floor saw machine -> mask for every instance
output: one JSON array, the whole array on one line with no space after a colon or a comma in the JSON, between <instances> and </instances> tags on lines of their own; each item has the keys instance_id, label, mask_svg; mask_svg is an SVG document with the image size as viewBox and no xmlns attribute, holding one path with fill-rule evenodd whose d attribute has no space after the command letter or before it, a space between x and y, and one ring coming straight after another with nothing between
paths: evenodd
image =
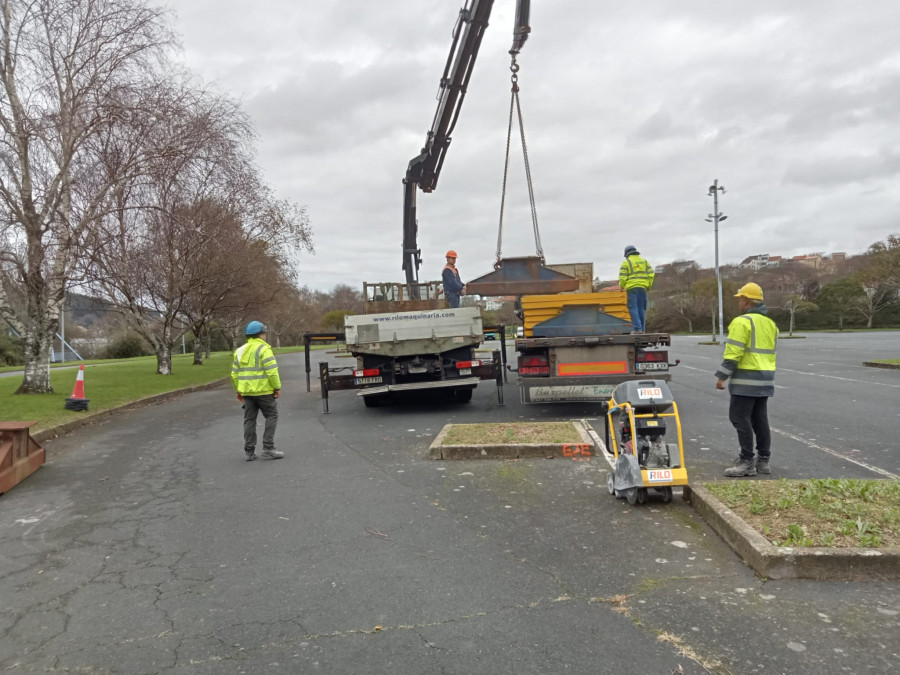
<instances>
[{"instance_id":1,"label":"floor saw machine","mask_svg":"<svg viewBox=\"0 0 900 675\"><path fill-rule=\"evenodd\" d=\"M606 442L606 458L612 468L608 476L608 489L610 494L627 500L629 504L646 503L652 495L660 495L664 503L672 502L673 486L687 485L687 472L685 467L681 424L676 403L665 381L657 380L633 380L620 383L614 391L605 420Z\"/></svg>"}]
</instances>

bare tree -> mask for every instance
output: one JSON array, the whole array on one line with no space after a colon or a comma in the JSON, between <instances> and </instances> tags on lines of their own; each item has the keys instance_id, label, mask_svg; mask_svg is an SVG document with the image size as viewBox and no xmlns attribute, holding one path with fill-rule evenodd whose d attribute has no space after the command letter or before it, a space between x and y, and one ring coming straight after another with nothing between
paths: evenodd
<instances>
[{"instance_id":1,"label":"bare tree","mask_svg":"<svg viewBox=\"0 0 900 675\"><path fill-rule=\"evenodd\" d=\"M693 334L693 323L697 316L698 312L698 298L687 292L680 292L661 299L656 304L661 319L669 319L673 318L679 321L685 321L687 324L688 332Z\"/></svg>"},{"instance_id":2,"label":"bare tree","mask_svg":"<svg viewBox=\"0 0 900 675\"><path fill-rule=\"evenodd\" d=\"M156 108L143 138L148 147L146 168L117 193L117 208L106 220L102 239L95 248L95 281L105 294L124 308L132 326L154 346L159 374L170 374L172 347L189 325L199 338L216 312L243 307L248 302L265 302L268 289L258 282L279 277L290 268L291 253L299 247L311 248L311 235L305 210L285 201L276 200L260 179L252 158L252 133L246 116L233 101L196 89L184 81L156 98ZM109 152L109 171L116 171L118 152Z\"/></svg>"},{"instance_id":3,"label":"bare tree","mask_svg":"<svg viewBox=\"0 0 900 675\"><path fill-rule=\"evenodd\" d=\"M788 294L782 300L781 307L789 313L789 336L792 336L795 324L795 314L818 310L818 306L814 303L806 300L799 294Z\"/></svg>"},{"instance_id":4,"label":"bare tree","mask_svg":"<svg viewBox=\"0 0 900 675\"><path fill-rule=\"evenodd\" d=\"M883 242L877 242L870 247L867 253L865 265L854 275L854 279L862 286L864 293L855 308L866 320L868 328L872 328L875 315L884 308L898 301L898 289L900 289L900 235L892 234Z\"/></svg>"},{"instance_id":5,"label":"bare tree","mask_svg":"<svg viewBox=\"0 0 900 675\"><path fill-rule=\"evenodd\" d=\"M140 0L0 0L0 140L0 202L4 206L0 224L0 272L5 277L0 284L0 314L25 338L25 373L18 393L51 393L49 371L50 353L67 282L73 274L116 185L94 181L98 164L94 141L116 123L127 108L130 92L146 79L171 38L161 10L148 7ZM20 311L7 293L10 286L20 293L24 306Z\"/></svg>"}]
</instances>

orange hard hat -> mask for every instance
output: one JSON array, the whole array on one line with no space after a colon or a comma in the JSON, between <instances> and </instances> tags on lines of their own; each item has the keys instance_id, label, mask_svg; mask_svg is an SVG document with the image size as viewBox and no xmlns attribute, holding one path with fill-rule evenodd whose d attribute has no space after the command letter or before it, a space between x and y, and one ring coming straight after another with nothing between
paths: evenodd
<instances>
[{"instance_id":1,"label":"orange hard hat","mask_svg":"<svg viewBox=\"0 0 900 675\"><path fill-rule=\"evenodd\" d=\"M458 257L456 251L451 249L452 250L448 250L445 257L451 258L455 258L454 259Z\"/></svg>"}]
</instances>

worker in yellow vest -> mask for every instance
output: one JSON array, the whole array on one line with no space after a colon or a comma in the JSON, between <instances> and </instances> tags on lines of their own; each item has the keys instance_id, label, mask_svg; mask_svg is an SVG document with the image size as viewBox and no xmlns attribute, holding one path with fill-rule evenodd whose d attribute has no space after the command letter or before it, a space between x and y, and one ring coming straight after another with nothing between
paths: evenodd
<instances>
[{"instance_id":1,"label":"worker in yellow vest","mask_svg":"<svg viewBox=\"0 0 900 675\"><path fill-rule=\"evenodd\" d=\"M646 259L642 258L634 245L628 245L624 251L625 260L621 265L619 273L619 287L626 292L628 309L632 322L632 333L637 334L645 332L645 317L647 305L647 293L652 287L655 275L654 271Z\"/></svg>"},{"instance_id":2,"label":"worker in yellow vest","mask_svg":"<svg viewBox=\"0 0 900 675\"><path fill-rule=\"evenodd\" d=\"M723 362L715 373L717 378L716 389L724 390L727 379L730 395L729 419L737 432L740 449L740 455L732 466L724 470L727 477L753 476L770 473L771 437L767 414L767 399L774 395L774 382L776 366L776 345L779 331L776 324L768 317L761 286L751 282L741 287L736 295L742 314L734 319L729 326Z\"/></svg>"},{"instance_id":3,"label":"worker in yellow vest","mask_svg":"<svg viewBox=\"0 0 900 675\"><path fill-rule=\"evenodd\" d=\"M281 384L277 363L271 347L266 341L266 326L258 321L251 321L246 327L247 342L234 352L231 377L238 401L242 402L244 411L244 449L247 461L252 461L256 459L255 449L257 440L256 425L258 415L261 411L265 419L262 456L266 459L281 459L285 454L275 449L274 439L278 416L276 400L280 396Z\"/></svg>"}]
</instances>

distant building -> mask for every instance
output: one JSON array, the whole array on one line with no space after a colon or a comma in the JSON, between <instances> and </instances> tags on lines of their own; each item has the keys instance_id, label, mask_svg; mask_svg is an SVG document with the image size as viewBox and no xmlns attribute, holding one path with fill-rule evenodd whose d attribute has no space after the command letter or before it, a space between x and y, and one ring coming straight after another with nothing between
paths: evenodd
<instances>
[{"instance_id":1,"label":"distant building","mask_svg":"<svg viewBox=\"0 0 900 675\"><path fill-rule=\"evenodd\" d=\"M818 270L823 266L823 255L820 253L811 253L813 254L800 255L792 257L792 262L806 265Z\"/></svg>"},{"instance_id":2,"label":"distant building","mask_svg":"<svg viewBox=\"0 0 900 675\"><path fill-rule=\"evenodd\" d=\"M690 269L700 269L698 264L692 260L677 260L670 263L654 266L654 274L662 274L668 272L673 272L677 274L681 274Z\"/></svg>"}]
</instances>

